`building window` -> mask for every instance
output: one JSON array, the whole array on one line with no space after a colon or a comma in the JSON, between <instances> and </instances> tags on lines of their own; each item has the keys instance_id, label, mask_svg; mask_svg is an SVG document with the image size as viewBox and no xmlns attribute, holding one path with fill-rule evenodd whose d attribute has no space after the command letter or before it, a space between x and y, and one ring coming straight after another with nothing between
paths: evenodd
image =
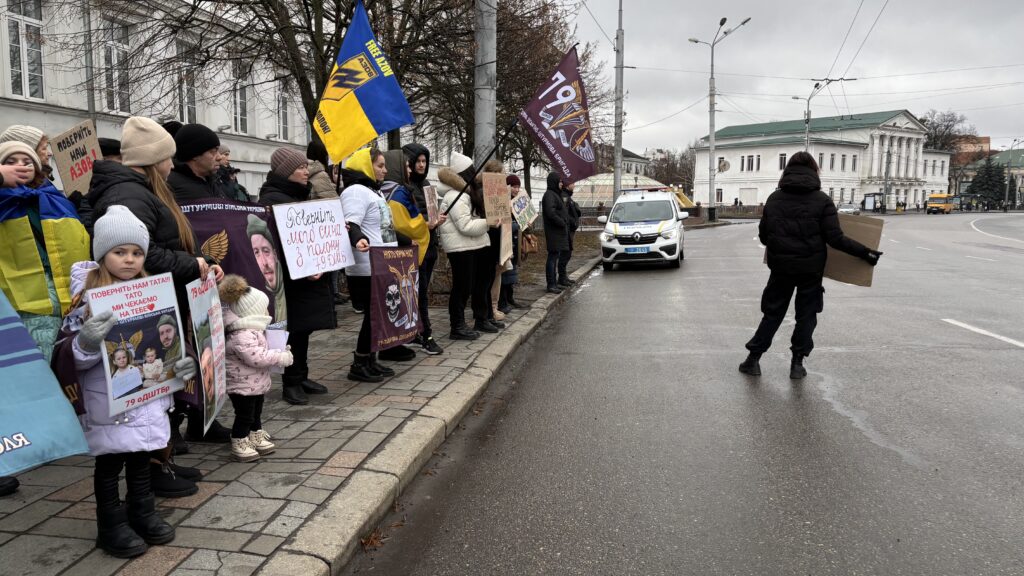
<instances>
[{"instance_id":1,"label":"building window","mask_svg":"<svg viewBox=\"0 0 1024 576\"><path fill-rule=\"evenodd\" d=\"M834 188L829 187L829 196L834 202Z\"/></svg>"},{"instance_id":2,"label":"building window","mask_svg":"<svg viewBox=\"0 0 1024 576\"><path fill-rule=\"evenodd\" d=\"M742 173L745 169L745 158L744 156L740 156L739 163L739 169Z\"/></svg>"},{"instance_id":3,"label":"building window","mask_svg":"<svg viewBox=\"0 0 1024 576\"><path fill-rule=\"evenodd\" d=\"M934 176L936 173L936 160L933 160L932 163L932 175Z\"/></svg>"},{"instance_id":4,"label":"building window","mask_svg":"<svg viewBox=\"0 0 1024 576\"><path fill-rule=\"evenodd\" d=\"M856 172L857 172L857 155L852 155L851 160L851 171Z\"/></svg>"},{"instance_id":5,"label":"building window","mask_svg":"<svg viewBox=\"0 0 1024 576\"><path fill-rule=\"evenodd\" d=\"M7 14L11 94L13 95L39 99L44 99L43 59L42 54L42 0L9 0Z\"/></svg>"},{"instance_id":6,"label":"building window","mask_svg":"<svg viewBox=\"0 0 1024 576\"><path fill-rule=\"evenodd\" d=\"M715 203L718 204L722 202L723 194L723 189L717 187L716 192L716 198Z\"/></svg>"},{"instance_id":7,"label":"building window","mask_svg":"<svg viewBox=\"0 0 1024 576\"><path fill-rule=\"evenodd\" d=\"M129 47L129 29L127 25L107 20L104 24L105 30L105 39L103 47L103 96L106 110L113 112L130 113L129 65L128 61Z\"/></svg>"},{"instance_id":8,"label":"building window","mask_svg":"<svg viewBox=\"0 0 1024 576\"><path fill-rule=\"evenodd\" d=\"M845 188L840 188L840 193L839 200L841 204L844 200L845 196Z\"/></svg>"},{"instance_id":9,"label":"building window","mask_svg":"<svg viewBox=\"0 0 1024 576\"><path fill-rule=\"evenodd\" d=\"M941 161L940 166L940 176L944 176L945 174L945 161Z\"/></svg>"},{"instance_id":10,"label":"building window","mask_svg":"<svg viewBox=\"0 0 1024 576\"><path fill-rule=\"evenodd\" d=\"M855 203L855 188L851 188L851 193L849 201L851 203Z\"/></svg>"},{"instance_id":11,"label":"building window","mask_svg":"<svg viewBox=\"0 0 1024 576\"><path fill-rule=\"evenodd\" d=\"M819 153L818 158L818 163L819 171L821 168L824 164L824 155L823 153Z\"/></svg>"},{"instance_id":12,"label":"building window","mask_svg":"<svg viewBox=\"0 0 1024 576\"><path fill-rule=\"evenodd\" d=\"M787 156L785 153L781 153L780 155L779 153L779 170L784 170L786 164Z\"/></svg>"},{"instance_id":13,"label":"building window","mask_svg":"<svg viewBox=\"0 0 1024 576\"><path fill-rule=\"evenodd\" d=\"M832 153L830 156L829 169L833 171L834 171L835 167L835 164L836 154Z\"/></svg>"},{"instance_id":14,"label":"building window","mask_svg":"<svg viewBox=\"0 0 1024 576\"><path fill-rule=\"evenodd\" d=\"M277 117L278 137L286 141L290 141L290 129L288 105L286 87L283 82L278 89L277 106Z\"/></svg>"},{"instance_id":15,"label":"building window","mask_svg":"<svg viewBox=\"0 0 1024 576\"><path fill-rule=\"evenodd\" d=\"M760 154L756 155L756 170L759 171L760 171Z\"/></svg>"},{"instance_id":16,"label":"building window","mask_svg":"<svg viewBox=\"0 0 1024 576\"><path fill-rule=\"evenodd\" d=\"M248 75L246 65L240 60L235 60L232 64L232 75L233 79L232 98L233 127L236 132L242 134L248 134L248 105L246 79Z\"/></svg>"},{"instance_id":17,"label":"building window","mask_svg":"<svg viewBox=\"0 0 1024 576\"><path fill-rule=\"evenodd\" d=\"M179 75L177 92L178 108L178 120L183 123L197 123L196 90L195 82L196 70L194 63L194 47L182 42L177 42L177 49L178 56L182 63Z\"/></svg>"},{"instance_id":18,"label":"building window","mask_svg":"<svg viewBox=\"0 0 1024 576\"><path fill-rule=\"evenodd\" d=\"M753 171L754 167L754 156L752 155L748 155L747 158L747 170L749 171Z\"/></svg>"},{"instance_id":19,"label":"building window","mask_svg":"<svg viewBox=\"0 0 1024 576\"><path fill-rule=\"evenodd\" d=\"M844 153L841 157L841 171L845 172L846 168L846 159L847 157Z\"/></svg>"}]
</instances>

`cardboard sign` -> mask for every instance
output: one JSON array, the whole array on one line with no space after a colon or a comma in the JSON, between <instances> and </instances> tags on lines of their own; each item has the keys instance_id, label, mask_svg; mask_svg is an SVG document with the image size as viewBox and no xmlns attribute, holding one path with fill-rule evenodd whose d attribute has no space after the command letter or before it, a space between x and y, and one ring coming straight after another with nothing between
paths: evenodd
<instances>
[{"instance_id":1,"label":"cardboard sign","mask_svg":"<svg viewBox=\"0 0 1024 576\"><path fill-rule=\"evenodd\" d=\"M375 352L393 347L412 341L422 328L422 322L419 316L418 284L419 280L417 246L410 247L371 247L369 253L371 265L371 294L369 311L371 323L371 351Z\"/></svg>"},{"instance_id":2,"label":"cardboard sign","mask_svg":"<svg viewBox=\"0 0 1024 576\"><path fill-rule=\"evenodd\" d=\"M227 400L225 355L226 348L222 310L214 274L211 270L205 280L198 279L186 285L186 290L199 361L199 373L203 387L201 396L204 418L204 435Z\"/></svg>"},{"instance_id":3,"label":"cardboard sign","mask_svg":"<svg viewBox=\"0 0 1024 576\"><path fill-rule=\"evenodd\" d=\"M525 190L521 190L517 196L511 200L511 212L518 222L521 231L528 228L538 216L537 212L533 205L530 197Z\"/></svg>"},{"instance_id":4,"label":"cardboard sign","mask_svg":"<svg viewBox=\"0 0 1024 576\"><path fill-rule=\"evenodd\" d=\"M95 315L111 310L118 322L105 337L103 359L107 381L109 412L111 417L142 405L162 396L168 395L184 388L184 382L174 374L173 365L185 355L182 343L181 322L171 273L122 282L88 291L87 296L91 313Z\"/></svg>"},{"instance_id":5,"label":"cardboard sign","mask_svg":"<svg viewBox=\"0 0 1024 576\"><path fill-rule=\"evenodd\" d=\"M437 192L435 186L427 186L423 188L427 210L427 218L430 226L436 226L439 217L438 200Z\"/></svg>"},{"instance_id":6,"label":"cardboard sign","mask_svg":"<svg viewBox=\"0 0 1024 576\"><path fill-rule=\"evenodd\" d=\"M279 238L284 251L289 274L293 280L342 269L353 264L354 260L340 200L336 199L325 199L294 203L274 205L273 211Z\"/></svg>"},{"instance_id":7,"label":"cardboard sign","mask_svg":"<svg viewBox=\"0 0 1024 576\"><path fill-rule=\"evenodd\" d=\"M502 265L506 264L512 259L514 254L513 250L512 223L510 220L502 223L501 230L499 254L498 263Z\"/></svg>"},{"instance_id":8,"label":"cardboard sign","mask_svg":"<svg viewBox=\"0 0 1024 576\"><path fill-rule=\"evenodd\" d=\"M498 173L482 173L485 213L488 226L496 226L501 222L511 219L510 199L505 175Z\"/></svg>"},{"instance_id":9,"label":"cardboard sign","mask_svg":"<svg viewBox=\"0 0 1024 576\"><path fill-rule=\"evenodd\" d=\"M65 195L69 195L77 191L84 195L88 193L93 170L93 162L102 158L96 131L92 120L87 120L50 140L50 145L53 155L53 160L58 168Z\"/></svg>"},{"instance_id":10,"label":"cardboard sign","mask_svg":"<svg viewBox=\"0 0 1024 576\"><path fill-rule=\"evenodd\" d=\"M823 276L839 282L867 287L872 285L874 267L869 264L864 260L828 247L827 252L827 261ZM879 249L884 220L866 216L839 214L839 222L844 234L873 250Z\"/></svg>"}]
</instances>

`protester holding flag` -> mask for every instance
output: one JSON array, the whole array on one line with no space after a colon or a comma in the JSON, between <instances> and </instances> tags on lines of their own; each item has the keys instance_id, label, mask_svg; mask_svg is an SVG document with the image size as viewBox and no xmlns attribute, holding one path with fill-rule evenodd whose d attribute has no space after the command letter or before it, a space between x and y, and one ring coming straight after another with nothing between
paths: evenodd
<instances>
[{"instance_id":1,"label":"protester holding flag","mask_svg":"<svg viewBox=\"0 0 1024 576\"><path fill-rule=\"evenodd\" d=\"M308 361L309 339L313 331L333 329L337 326L329 275L318 274L307 278L292 279L285 266L280 268L284 271L284 286L287 310L288 342L294 357L294 363L286 368L282 377L284 401L294 405L308 405L308 394L324 394L328 391L326 387L310 379ZM275 150L271 157L271 171L259 194L259 203L264 206L307 201L311 199L311 187L308 180L308 165L304 154L292 148L283 147Z\"/></svg>"},{"instance_id":2,"label":"protester holding flag","mask_svg":"<svg viewBox=\"0 0 1024 576\"><path fill-rule=\"evenodd\" d=\"M439 233L438 228L448 217L439 213L435 222L426 222L430 233L430 240L419 269L419 281L418 292L420 317L424 328L412 343L419 345L428 355L436 355L444 352L432 337L432 329L429 318L429 288L434 268L438 258L439 242ZM426 218L429 214L427 203L425 188L431 186L430 182L427 178L430 162L430 152L425 146L415 143L404 145L402 151L406 154L410 170L407 188L413 196L418 212Z\"/></svg>"}]
</instances>

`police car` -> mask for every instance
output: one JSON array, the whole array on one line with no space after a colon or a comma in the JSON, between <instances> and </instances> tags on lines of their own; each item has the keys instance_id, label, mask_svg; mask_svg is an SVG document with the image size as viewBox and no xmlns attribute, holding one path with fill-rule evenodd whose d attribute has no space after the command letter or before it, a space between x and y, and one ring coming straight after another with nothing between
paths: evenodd
<instances>
[{"instance_id":1,"label":"police car","mask_svg":"<svg viewBox=\"0 0 1024 576\"><path fill-rule=\"evenodd\" d=\"M677 269L684 258L684 230L683 221L690 216L688 212L681 210L674 194L658 190L623 190L608 216L600 216L597 221L606 227L600 235L602 250L602 263L604 270L611 271L617 263L644 262L665 262Z\"/></svg>"}]
</instances>

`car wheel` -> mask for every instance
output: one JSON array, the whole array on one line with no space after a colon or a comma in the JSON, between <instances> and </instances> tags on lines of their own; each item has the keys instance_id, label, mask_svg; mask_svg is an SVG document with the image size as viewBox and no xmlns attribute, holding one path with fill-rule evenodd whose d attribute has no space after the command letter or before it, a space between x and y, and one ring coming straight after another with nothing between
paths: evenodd
<instances>
[{"instance_id":1,"label":"car wheel","mask_svg":"<svg viewBox=\"0 0 1024 576\"><path fill-rule=\"evenodd\" d=\"M680 268L680 263L681 263L680 259L677 258L672 260L670 264L672 268L676 269Z\"/></svg>"},{"instance_id":2,"label":"car wheel","mask_svg":"<svg viewBox=\"0 0 1024 576\"><path fill-rule=\"evenodd\" d=\"M678 260L685 260L685 253L683 249L683 247L680 247Z\"/></svg>"},{"instance_id":3,"label":"car wheel","mask_svg":"<svg viewBox=\"0 0 1024 576\"><path fill-rule=\"evenodd\" d=\"M603 270L608 272L613 271L614 267L614 263L610 262L602 262L602 264Z\"/></svg>"}]
</instances>

